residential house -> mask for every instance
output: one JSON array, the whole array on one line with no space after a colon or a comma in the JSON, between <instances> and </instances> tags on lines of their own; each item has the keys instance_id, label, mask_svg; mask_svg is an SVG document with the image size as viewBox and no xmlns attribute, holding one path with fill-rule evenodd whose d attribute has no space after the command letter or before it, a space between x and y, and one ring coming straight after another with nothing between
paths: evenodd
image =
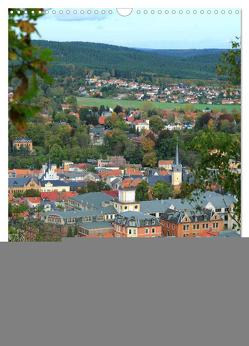
<instances>
[{"instance_id":1,"label":"residential house","mask_svg":"<svg viewBox=\"0 0 249 346\"><path fill-rule=\"evenodd\" d=\"M223 231L224 227L224 221L220 215L214 211L208 209L196 210L173 210L169 208L165 212L160 218L162 229L164 236L185 237L201 237L214 236L218 235L218 232Z\"/></svg>"},{"instance_id":2,"label":"residential house","mask_svg":"<svg viewBox=\"0 0 249 346\"><path fill-rule=\"evenodd\" d=\"M150 129L149 121L148 119L144 120L140 119L142 120L138 120L134 121L135 129L136 131L140 133L141 131L146 130L144 131L149 131Z\"/></svg>"},{"instance_id":3,"label":"residential house","mask_svg":"<svg viewBox=\"0 0 249 346\"><path fill-rule=\"evenodd\" d=\"M132 211L127 211L116 215L113 225L114 227L114 237L137 238L144 238L161 237L162 233L162 227L160 224L159 220L155 217L140 212Z\"/></svg>"},{"instance_id":4,"label":"residential house","mask_svg":"<svg viewBox=\"0 0 249 346\"><path fill-rule=\"evenodd\" d=\"M172 160L159 160L158 163L158 168L168 170L172 170L172 168L174 161Z\"/></svg>"},{"instance_id":5,"label":"residential house","mask_svg":"<svg viewBox=\"0 0 249 346\"><path fill-rule=\"evenodd\" d=\"M13 142L13 147L14 149L19 150L22 148L24 148L30 151L30 152L34 150L33 149L32 139L28 138L16 138Z\"/></svg>"}]
</instances>

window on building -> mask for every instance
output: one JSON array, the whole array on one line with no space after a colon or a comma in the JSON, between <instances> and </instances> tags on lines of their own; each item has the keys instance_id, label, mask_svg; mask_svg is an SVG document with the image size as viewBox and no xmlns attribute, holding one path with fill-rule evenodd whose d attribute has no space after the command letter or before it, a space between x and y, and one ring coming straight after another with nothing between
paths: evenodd
<instances>
[{"instance_id":1,"label":"window on building","mask_svg":"<svg viewBox=\"0 0 249 346\"><path fill-rule=\"evenodd\" d=\"M139 208L137 207L139 206L135 205L135 209Z\"/></svg>"},{"instance_id":2,"label":"window on building","mask_svg":"<svg viewBox=\"0 0 249 346\"><path fill-rule=\"evenodd\" d=\"M221 212L221 209L219 207L217 210L216 208L216 212Z\"/></svg>"},{"instance_id":3,"label":"window on building","mask_svg":"<svg viewBox=\"0 0 249 346\"><path fill-rule=\"evenodd\" d=\"M132 230L130 228L128 231L129 232L127 233L131 235L132 234Z\"/></svg>"},{"instance_id":4,"label":"window on building","mask_svg":"<svg viewBox=\"0 0 249 346\"><path fill-rule=\"evenodd\" d=\"M149 229L147 227L145 230L146 235L147 234L149 233Z\"/></svg>"},{"instance_id":5,"label":"window on building","mask_svg":"<svg viewBox=\"0 0 249 346\"><path fill-rule=\"evenodd\" d=\"M152 229L152 233L155 233L155 229L153 227Z\"/></svg>"},{"instance_id":6,"label":"window on building","mask_svg":"<svg viewBox=\"0 0 249 346\"><path fill-rule=\"evenodd\" d=\"M216 223L216 228L218 228L218 223Z\"/></svg>"},{"instance_id":7,"label":"window on building","mask_svg":"<svg viewBox=\"0 0 249 346\"><path fill-rule=\"evenodd\" d=\"M199 230L199 224L197 224L196 227L197 230Z\"/></svg>"},{"instance_id":8,"label":"window on building","mask_svg":"<svg viewBox=\"0 0 249 346\"><path fill-rule=\"evenodd\" d=\"M183 225L183 230L189 230L189 225Z\"/></svg>"},{"instance_id":9,"label":"window on building","mask_svg":"<svg viewBox=\"0 0 249 346\"><path fill-rule=\"evenodd\" d=\"M213 224L213 228L216 228L216 224L214 222Z\"/></svg>"},{"instance_id":10,"label":"window on building","mask_svg":"<svg viewBox=\"0 0 249 346\"><path fill-rule=\"evenodd\" d=\"M126 206L124 208L126 211L128 207Z\"/></svg>"},{"instance_id":11,"label":"window on building","mask_svg":"<svg viewBox=\"0 0 249 346\"><path fill-rule=\"evenodd\" d=\"M208 229L208 224L206 224L206 229Z\"/></svg>"},{"instance_id":12,"label":"window on building","mask_svg":"<svg viewBox=\"0 0 249 346\"><path fill-rule=\"evenodd\" d=\"M194 223L193 227L194 231L196 229L196 225Z\"/></svg>"}]
</instances>

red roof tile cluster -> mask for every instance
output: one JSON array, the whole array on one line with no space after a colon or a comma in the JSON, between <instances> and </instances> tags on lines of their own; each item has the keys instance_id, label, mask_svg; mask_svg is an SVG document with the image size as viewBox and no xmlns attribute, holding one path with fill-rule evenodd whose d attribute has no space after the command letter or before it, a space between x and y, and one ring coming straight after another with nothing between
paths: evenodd
<instances>
[{"instance_id":1,"label":"red roof tile cluster","mask_svg":"<svg viewBox=\"0 0 249 346\"><path fill-rule=\"evenodd\" d=\"M41 192L41 197L42 199L46 199L50 201L60 201L64 200L64 201L77 195L78 193L73 191L65 192L51 191L53 192Z\"/></svg>"},{"instance_id":2,"label":"red roof tile cluster","mask_svg":"<svg viewBox=\"0 0 249 346\"><path fill-rule=\"evenodd\" d=\"M41 200L41 197L27 197L26 200L27 200L31 203L36 204L40 204Z\"/></svg>"},{"instance_id":3,"label":"red roof tile cluster","mask_svg":"<svg viewBox=\"0 0 249 346\"><path fill-rule=\"evenodd\" d=\"M169 171L165 170L160 170L159 173L160 176L164 176L169 175Z\"/></svg>"},{"instance_id":4,"label":"red roof tile cluster","mask_svg":"<svg viewBox=\"0 0 249 346\"><path fill-rule=\"evenodd\" d=\"M99 173L99 175L101 178L110 177L115 177L113 176L117 177L121 176L122 173L121 170L117 169L118 170L105 170Z\"/></svg>"},{"instance_id":5,"label":"red roof tile cluster","mask_svg":"<svg viewBox=\"0 0 249 346\"><path fill-rule=\"evenodd\" d=\"M159 160L158 163L158 165L172 165L174 161L172 160Z\"/></svg>"},{"instance_id":6,"label":"red roof tile cluster","mask_svg":"<svg viewBox=\"0 0 249 346\"><path fill-rule=\"evenodd\" d=\"M102 192L114 198L117 197L118 197L118 190L106 190L102 191Z\"/></svg>"},{"instance_id":7,"label":"red roof tile cluster","mask_svg":"<svg viewBox=\"0 0 249 346\"><path fill-rule=\"evenodd\" d=\"M127 168L126 170L126 174L128 175L143 176L143 173L140 171L134 168Z\"/></svg>"},{"instance_id":8,"label":"red roof tile cluster","mask_svg":"<svg viewBox=\"0 0 249 346\"><path fill-rule=\"evenodd\" d=\"M137 186L142 180L141 178L131 179L132 178L127 178L123 180L121 186L123 188L128 188L132 187L136 188Z\"/></svg>"}]
</instances>

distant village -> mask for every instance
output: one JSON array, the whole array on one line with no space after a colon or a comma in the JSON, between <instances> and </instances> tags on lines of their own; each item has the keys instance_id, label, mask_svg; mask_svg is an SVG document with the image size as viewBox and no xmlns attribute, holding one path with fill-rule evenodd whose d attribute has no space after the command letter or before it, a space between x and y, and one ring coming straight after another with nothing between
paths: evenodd
<instances>
[{"instance_id":1,"label":"distant village","mask_svg":"<svg viewBox=\"0 0 249 346\"><path fill-rule=\"evenodd\" d=\"M194 104L203 103L211 105L214 104L221 104L225 105L232 104L240 104L241 100L241 95L240 88L233 88L227 91L227 88L220 86L213 86L203 85L199 86L195 85L190 85L183 83L168 83L163 88L157 85L146 83L139 83L139 82L113 78L109 79L102 79L96 76L96 77L85 79L85 84L79 88L79 96L103 97L103 90L110 88L115 88L117 95L114 99L120 100L125 99L144 100L160 102L175 103L183 104L184 103Z\"/></svg>"}]
</instances>

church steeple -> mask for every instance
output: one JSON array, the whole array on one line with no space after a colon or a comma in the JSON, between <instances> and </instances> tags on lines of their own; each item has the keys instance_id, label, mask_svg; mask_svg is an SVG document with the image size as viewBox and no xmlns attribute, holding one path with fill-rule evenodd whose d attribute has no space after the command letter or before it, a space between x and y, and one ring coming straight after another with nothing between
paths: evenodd
<instances>
[{"instance_id":1,"label":"church steeple","mask_svg":"<svg viewBox=\"0 0 249 346\"><path fill-rule=\"evenodd\" d=\"M179 151L178 144L178 140L177 138L176 151L176 158L175 165L179 165Z\"/></svg>"}]
</instances>

